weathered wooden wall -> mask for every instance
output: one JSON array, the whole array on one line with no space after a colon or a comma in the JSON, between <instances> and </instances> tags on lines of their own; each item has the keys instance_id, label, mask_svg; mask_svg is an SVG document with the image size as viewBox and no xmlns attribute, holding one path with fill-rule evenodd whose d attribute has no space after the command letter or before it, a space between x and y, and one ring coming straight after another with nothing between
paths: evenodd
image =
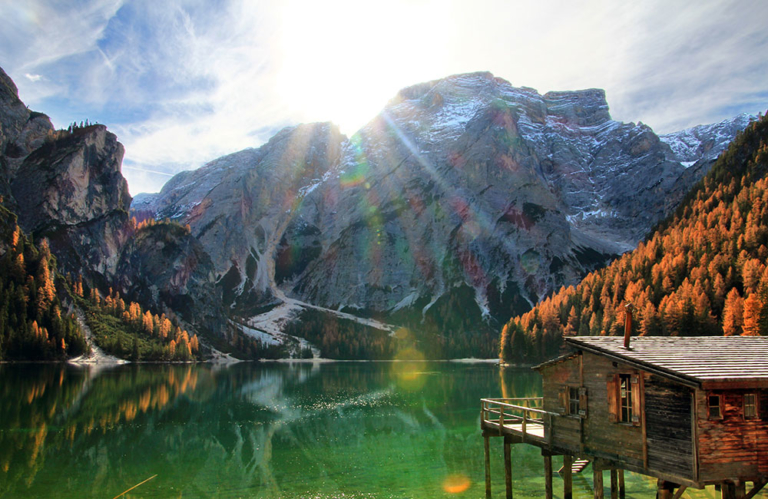
<instances>
[{"instance_id":1,"label":"weathered wooden wall","mask_svg":"<svg viewBox=\"0 0 768 499\"><path fill-rule=\"evenodd\" d=\"M587 416L584 420L576 416L569 416L553 418L554 442L557 447L570 451L575 455L583 454L595 456L630 465L636 469L644 468L642 432L641 427L628 424L610 422L608 406L608 392L607 387L608 377L617 374L638 374L637 370L631 369L621 364L614 366L610 360L584 351L583 356L583 383L579 356L548 365L542 368L543 384L544 410L559 413L561 406L560 392L563 386L583 387L587 388Z\"/></svg>"},{"instance_id":2,"label":"weathered wooden wall","mask_svg":"<svg viewBox=\"0 0 768 499\"><path fill-rule=\"evenodd\" d=\"M689 479L694 476L694 456L692 428L693 394L692 389L657 376L649 375L645 377L645 398L648 469L660 473L665 472Z\"/></svg>"},{"instance_id":3,"label":"weathered wooden wall","mask_svg":"<svg viewBox=\"0 0 768 499\"><path fill-rule=\"evenodd\" d=\"M768 418L765 410L768 406L764 405L756 419L745 419L743 415L743 394L748 393L759 393L761 403L768 404L765 392L758 390L720 390L709 392L697 389L696 396L697 402L699 465L700 478L704 481L715 481L724 479L764 477L768 475ZM719 420L708 420L707 396L709 393L722 396L723 419Z\"/></svg>"},{"instance_id":4,"label":"weathered wooden wall","mask_svg":"<svg viewBox=\"0 0 768 499\"><path fill-rule=\"evenodd\" d=\"M561 413L560 393L563 386L580 387L580 360L577 356L570 359L550 365L542 370L543 381L542 379L544 406L544 410L556 413ZM577 455L581 449L581 418L574 415L556 417L552 419L553 433L553 439L558 448L571 451L572 455Z\"/></svg>"},{"instance_id":5,"label":"weathered wooden wall","mask_svg":"<svg viewBox=\"0 0 768 499\"><path fill-rule=\"evenodd\" d=\"M598 457L609 459L641 470L644 465L642 427L624 423L611 423L608 408L608 377L617 374L638 374L638 371L620 363L615 365L611 360L584 351L583 355L584 369L584 384L587 388L589 393L589 417L585 420L584 429L584 444L587 449Z\"/></svg>"}]
</instances>

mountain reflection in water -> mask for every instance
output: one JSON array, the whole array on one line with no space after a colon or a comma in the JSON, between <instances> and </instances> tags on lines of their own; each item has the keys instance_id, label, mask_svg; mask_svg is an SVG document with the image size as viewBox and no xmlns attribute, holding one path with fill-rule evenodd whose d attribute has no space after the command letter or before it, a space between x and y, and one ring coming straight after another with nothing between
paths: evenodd
<instances>
[{"instance_id":1,"label":"mountain reflection in water","mask_svg":"<svg viewBox=\"0 0 768 499\"><path fill-rule=\"evenodd\" d=\"M479 398L484 397L528 397L540 394L540 378L528 370L504 370L489 364L417 363L238 364L226 367L205 365L130 365L99 369L56 365L0 365L0 497L113 497L154 476L123 497L334 497L357 498L474 497L484 496L483 440L479 431ZM516 497L539 497L543 490L543 466L538 448L515 445L513 459ZM504 477L500 439L493 439L491 457L494 492L502 493ZM583 493L590 492L584 480Z\"/></svg>"}]
</instances>

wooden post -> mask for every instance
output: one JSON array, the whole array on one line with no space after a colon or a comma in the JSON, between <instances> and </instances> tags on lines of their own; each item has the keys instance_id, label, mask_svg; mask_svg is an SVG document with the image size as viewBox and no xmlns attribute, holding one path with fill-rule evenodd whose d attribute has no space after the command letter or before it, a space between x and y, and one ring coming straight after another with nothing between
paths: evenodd
<instances>
[{"instance_id":1,"label":"wooden post","mask_svg":"<svg viewBox=\"0 0 768 499\"><path fill-rule=\"evenodd\" d=\"M486 495L486 499L491 499L491 481L490 460L489 437L486 435L484 435L485 466L485 479Z\"/></svg>"},{"instance_id":2,"label":"wooden post","mask_svg":"<svg viewBox=\"0 0 768 499\"><path fill-rule=\"evenodd\" d=\"M505 472L506 498L509 499L513 499L512 480L512 471L511 454L510 443L508 437L504 437L504 450Z\"/></svg>"},{"instance_id":3,"label":"wooden post","mask_svg":"<svg viewBox=\"0 0 768 499\"><path fill-rule=\"evenodd\" d=\"M731 482L722 482L721 487L721 499L736 499L735 490L735 485Z\"/></svg>"},{"instance_id":4,"label":"wooden post","mask_svg":"<svg viewBox=\"0 0 768 499\"><path fill-rule=\"evenodd\" d=\"M545 499L553 499L553 486L552 459L551 455L545 454L544 457L545 487Z\"/></svg>"},{"instance_id":5,"label":"wooden post","mask_svg":"<svg viewBox=\"0 0 768 499\"><path fill-rule=\"evenodd\" d=\"M563 499L572 499L572 475L573 457L567 454L563 456Z\"/></svg>"},{"instance_id":6,"label":"wooden post","mask_svg":"<svg viewBox=\"0 0 768 499\"><path fill-rule=\"evenodd\" d=\"M625 499L626 495L625 488L624 474L624 470L623 469L619 469L618 471L619 475L618 477L619 481L619 498L621 499Z\"/></svg>"},{"instance_id":7,"label":"wooden post","mask_svg":"<svg viewBox=\"0 0 768 499\"><path fill-rule=\"evenodd\" d=\"M602 469L597 459L592 463L593 469L593 476L594 498L597 499L604 499L603 474Z\"/></svg>"},{"instance_id":8,"label":"wooden post","mask_svg":"<svg viewBox=\"0 0 768 499\"><path fill-rule=\"evenodd\" d=\"M736 499L744 499L746 496L746 482L739 480L735 485L735 495Z\"/></svg>"},{"instance_id":9,"label":"wooden post","mask_svg":"<svg viewBox=\"0 0 768 499\"><path fill-rule=\"evenodd\" d=\"M610 477L611 485L610 483L611 493L611 499L618 499L618 475L616 469L612 468L610 471Z\"/></svg>"},{"instance_id":10,"label":"wooden post","mask_svg":"<svg viewBox=\"0 0 768 499\"><path fill-rule=\"evenodd\" d=\"M658 479L657 484L657 499L672 499L673 495L674 487L670 483L665 481L661 479Z\"/></svg>"}]
</instances>

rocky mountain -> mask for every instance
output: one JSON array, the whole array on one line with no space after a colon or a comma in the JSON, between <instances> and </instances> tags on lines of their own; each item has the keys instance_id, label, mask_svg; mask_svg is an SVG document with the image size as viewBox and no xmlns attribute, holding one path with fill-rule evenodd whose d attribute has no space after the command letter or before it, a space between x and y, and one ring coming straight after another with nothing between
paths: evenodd
<instances>
[{"instance_id":1,"label":"rocky mountain","mask_svg":"<svg viewBox=\"0 0 768 499\"><path fill-rule=\"evenodd\" d=\"M405 88L369 123L349 139L330 123L303 124L282 130L263 146L228 155L170 180L159 194L131 197L120 171L124 148L103 124L54 130L46 115L29 111L19 99L13 82L0 70L0 191L4 205L18 214L20 226L37 240L46 237L63 271L82 275L87 285L106 292L110 287L154 310L183 318L190 328L222 337L230 326L265 343L292 342L295 352L321 354L332 342L352 342L368 328L372 333L363 342L341 350L358 353L375 346L380 353L395 351L408 330L454 346L451 354L488 354L490 334L509 316L527 311L545 295L580 278L637 245L655 223L671 212L749 117L658 137L647 125L612 121L603 90L539 93L484 73L458 75ZM285 336L286 325L295 336L302 336L301 321L325 330L313 333L314 345ZM175 223L137 224L128 211L140 218L169 219Z\"/></svg>"},{"instance_id":2,"label":"rocky mountain","mask_svg":"<svg viewBox=\"0 0 768 499\"><path fill-rule=\"evenodd\" d=\"M561 285L575 284L585 274L637 245L655 223L667 215L705 172L708 163L746 123L745 118L660 138L647 125L612 121L603 90L540 93L530 88L517 88L488 72L454 76L405 88L371 122L348 140L329 124L306 125L285 129L259 149L242 151L173 178L159 194L137 197L132 208L185 223L211 256L226 300L240 318L253 319L267 306L288 301L381 318L450 336L495 327L494 322L524 311Z\"/></svg>"},{"instance_id":3,"label":"rocky mountain","mask_svg":"<svg viewBox=\"0 0 768 499\"><path fill-rule=\"evenodd\" d=\"M111 287L120 291L126 298L141 301L144 306L183 318L190 327L212 334L222 334L226 321L210 258L199 242L181 227L175 230L164 225L156 228L140 228L128 217L131 200L126 181L120 172L124 148L104 125L73 126L68 130L54 130L47 116L31 111L19 100L16 87L11 80L0 68L0 192L4 204L18 215L18 224L37 241L46 238L62 272L82 276L87 286L98 288L104 296Z\"/></svg>"}]
</instances>

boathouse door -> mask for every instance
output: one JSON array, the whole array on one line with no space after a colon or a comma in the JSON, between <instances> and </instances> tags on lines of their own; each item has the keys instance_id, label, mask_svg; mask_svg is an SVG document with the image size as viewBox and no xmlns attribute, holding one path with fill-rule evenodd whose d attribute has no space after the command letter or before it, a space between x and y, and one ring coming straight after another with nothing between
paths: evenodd
<instances>
[{"instance_id":1,"label":"boathouse door","mask_svg":"<svg viewBox=\"0 0 768 499\"><path fill-rule=\"evenodd\" d=\"M689 388L656 376L652 376L645 381L645 407L648 465L649 470L663 471L682 477L693 477L693 447L692 424L693 391Z\"/></svg>"}]
</instances>

